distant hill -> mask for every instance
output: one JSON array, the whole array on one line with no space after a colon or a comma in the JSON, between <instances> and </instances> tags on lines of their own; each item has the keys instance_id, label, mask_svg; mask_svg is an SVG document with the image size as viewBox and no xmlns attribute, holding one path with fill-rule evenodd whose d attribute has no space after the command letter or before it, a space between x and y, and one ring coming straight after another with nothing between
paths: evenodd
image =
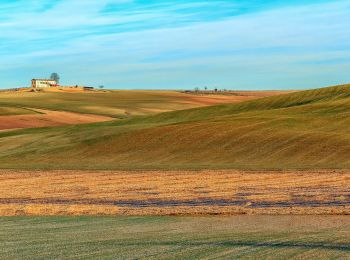
<instances>
[{"instance_id":1,"label":"distant hill","mask_svg":"<svg viewBox=\"0 0 350 260\"><path fill-rule=\"evenodd\" d=\"M53 168L136 169L157 168L168 169L233 168L256 169L287 169L299 168L350 169L350 85L338 86L292 93L233 104L228 104L163 113L149 116L142 116L124 120L97 124L51 128L31 129L0 133L0 163L2 167L17 168Z\"/></svg>"},{"instance_id":2,"label":"distant hill","mask_svg":"<svg viewBox=\"0 0 350 260\"><path fill-rule=\"evenodd\" d=\"M102 115L117 118L124 118L132 116L147 115L176 110L193 108L225 103L240 102L283 93L283 91L260 91L232 92L233 95L224 95L220 94L212 95L199 95L191 93L182 93L178 91L126 90L113 90L83 91L75 88L63 90L47 88L37 92L33 92L28 89L24 91L0 91L0 115L14 115L28 113L28 108L42 109L64 111Z\"/></svg>"}]
</instances>

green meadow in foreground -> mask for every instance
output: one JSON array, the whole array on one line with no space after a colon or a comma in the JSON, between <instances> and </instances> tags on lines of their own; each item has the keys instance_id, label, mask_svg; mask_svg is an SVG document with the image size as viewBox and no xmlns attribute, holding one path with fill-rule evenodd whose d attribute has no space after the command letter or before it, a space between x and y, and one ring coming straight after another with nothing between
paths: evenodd
<instances>
[{"instance_id":1,"label":"green meadow in foreground","mask_svg":"<svg viewBox=\"0 0 350 260\"><path fill-rule=\"evenodd\" d=\"M2 168L45 169L148 169L198 169L202 168L289 169L297 168L302 169L350 169L350 84L333 87L304 91L234 104L230 104L170 112L149 116L137 116L129 119L86 125L20 130L0 133L0 163Z\"/></svg>"},{"instance_id":2,"label":"green meadow in foreground","mask_svg":"<svg viewBox=\"0 0 350 260\"><path fill-rule=\"evenodd\" d=\"M201 258L230 259L234 258L251 259L350 259L350 225L348 216L235 216L233 217L33 217L0 217L0 258L7 259L97 259L196 259Z\"/></svg>"}]
</instances>

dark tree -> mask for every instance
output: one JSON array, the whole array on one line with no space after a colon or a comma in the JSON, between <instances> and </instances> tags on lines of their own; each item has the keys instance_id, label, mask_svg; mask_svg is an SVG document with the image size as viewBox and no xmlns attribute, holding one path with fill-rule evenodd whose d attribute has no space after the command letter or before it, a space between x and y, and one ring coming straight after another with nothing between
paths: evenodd
<instances>
[{"instance_id":1,"label":"dark tree","mask_svg":"<svg viewBox=\"0 0 350 260\"><path fill-rule=\"evenodd\" d=\"M102 89L104 88L104 85L100 85L99 88Z\"/></svg>"},{"instance_id":2,"label":"dark tree","mask_svg":"<svg viewBox=\"0 0 350 260\"><path fill-rule=\"evenodd\" d=\"M59 77L58 73L55 73L55 72L51 74L50 78L51 80L55 80L58 85L60 80L60 75Z\"/></svg>"}]
</instances>

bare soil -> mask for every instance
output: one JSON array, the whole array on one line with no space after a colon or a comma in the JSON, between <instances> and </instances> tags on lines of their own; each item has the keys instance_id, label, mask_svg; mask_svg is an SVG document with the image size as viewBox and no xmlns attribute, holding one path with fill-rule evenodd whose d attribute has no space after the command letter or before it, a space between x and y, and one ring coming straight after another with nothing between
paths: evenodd
<instances>
[{"instance_id":1,"label":"bare soil","mask_svg":"<svg viewBox=\"0 0 350 260\"><path fill-rule=\"evenodd\" d=\"M113 120L114 119L110 117L90 114L84 114L71 112L61 111L55 111L40 109L31 109L38 112L38 114L16 115L0 116L0 130L24 128L43 127L55 126L66 125L83 124L88 123L101 122Z\"/></svg>"},{"instance_id":2,"label":"bare soil","mask_svg":"<svg viewBox=\"0 0 350 260\"><path fill-rule=\"evenodd\" d=\"M247 101L265 97L286 94L294 92L295 91L232 91L225 94L210 94L206 93L200 94L196 94L194 93L188 94L188 102L197 104L203 106L207 106L220 104L227 103L234 103Z\"/></svg>"}]
</instances>

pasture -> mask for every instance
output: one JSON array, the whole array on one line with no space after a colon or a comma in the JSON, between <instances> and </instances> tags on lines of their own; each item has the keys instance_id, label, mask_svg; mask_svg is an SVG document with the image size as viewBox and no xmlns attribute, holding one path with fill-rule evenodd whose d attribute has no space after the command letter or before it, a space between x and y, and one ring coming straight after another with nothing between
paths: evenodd
<instances>
[{"instance_id":1,"label":"pasture","mask_svg":"<svg viewBox=\"0 0 350 260\"><path fill-rule=\"evenodd\" d=\"M29 217L0 217L0 257L6 259L102 259L225 259L350 259L350 222L348 216L234 216L230 217Z\"/></svg>"}]
</instances>

